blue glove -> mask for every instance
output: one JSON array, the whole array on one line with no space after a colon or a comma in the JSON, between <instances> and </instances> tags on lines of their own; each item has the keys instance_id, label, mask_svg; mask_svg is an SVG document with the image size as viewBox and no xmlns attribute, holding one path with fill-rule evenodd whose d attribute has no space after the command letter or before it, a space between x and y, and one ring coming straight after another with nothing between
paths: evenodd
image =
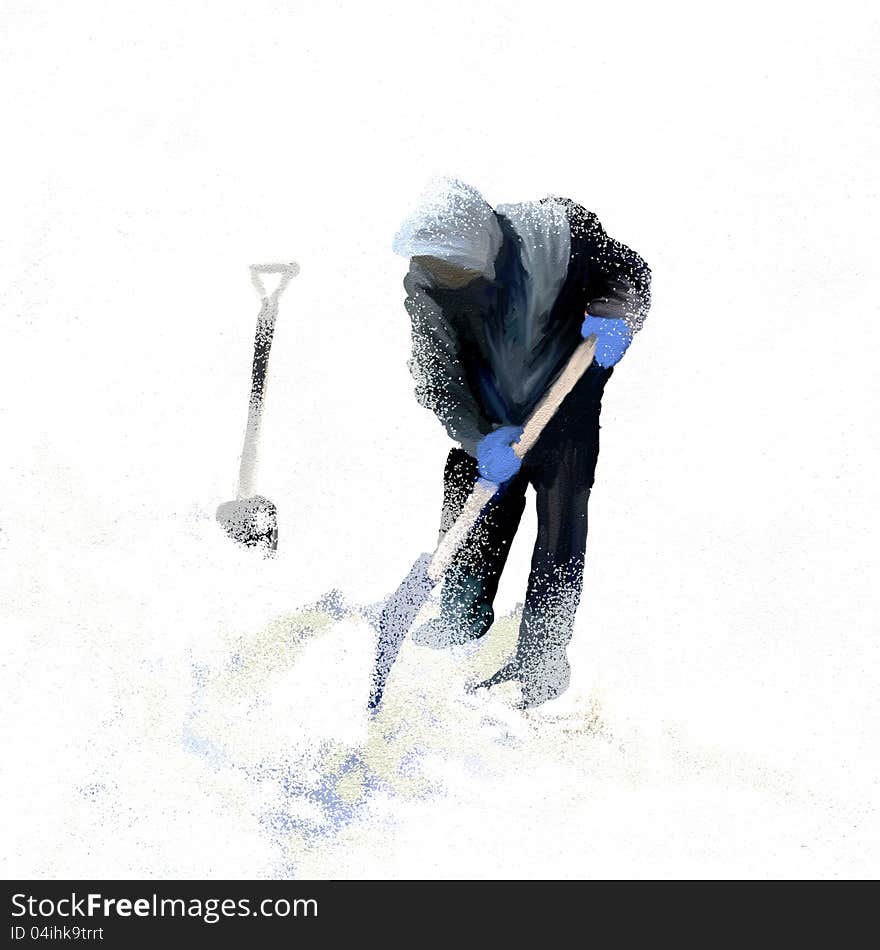
<instances>
[{"instance_id":1,"label":"blue glove","mask_svg":"<svg viewBox=\"0 0 880 950\"><path fill-rule=\"evenodd\" d=\"M522 427L514 426L504 426L483 437L476 446L479 473L483 478L495 483L500 484L507 481L517 474L521 466L521 461L513 452L512 443L516 442L523 433Z\"/></svg>"},{"instance_id":2,"label":"blue glove","mask_svg":"<svg viewBox=\"0 0 880 950\"><path fill-rule=\"evenodd\" d=\"M600 367L607 368L615 365L623 356L632 340L632 332L623 319L596 317L587 315L581 327L581 335L585 338L593 334L597 336L595 355L594 359Z\"/></svg>"}]
</instances>

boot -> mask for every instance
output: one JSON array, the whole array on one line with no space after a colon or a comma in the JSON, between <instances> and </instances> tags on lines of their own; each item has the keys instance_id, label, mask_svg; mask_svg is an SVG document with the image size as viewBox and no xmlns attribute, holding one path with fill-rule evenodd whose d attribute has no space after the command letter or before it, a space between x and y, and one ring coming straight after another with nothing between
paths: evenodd
<instances>
[{"instance_id":1,"label":"boot","mask_svg":"<svg viewBox=\"0 0 880 950\"><path fill-rule=\"evenodd\" d=\"M520 684L522 698L519 704L519 708L532 708L556 698L566 691L570 683L570 666L567 656L565 646L553 646L540 653L532 653L523 657L518 656L510 660L489 678L475 685L472 689L489 688L504 682L515 681Z\"/></svg>"}]
</instances>

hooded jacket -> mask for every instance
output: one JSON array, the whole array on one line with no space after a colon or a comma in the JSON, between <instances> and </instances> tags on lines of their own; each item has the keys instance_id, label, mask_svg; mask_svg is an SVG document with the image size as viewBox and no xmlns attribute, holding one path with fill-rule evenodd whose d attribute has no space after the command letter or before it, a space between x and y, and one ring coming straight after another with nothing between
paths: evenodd
<instances>
[{"instance_id":1,"label":"hooded jacket","mask_svg":"<svg viewBox=\"0 0 880 950\"><path fill-rule=\"evenodd\" d=\"M521 425L582 339L580 330L585 314L624 319L633 332L641 328L650 305L650 269L636 253L608 236L595 215L569 199L555 198L491 208L476 191L459 182L447 183L445 199L431 203L405 224L395 240L395 251L412 258L404 284L407 295L405 305L411 319L413 351L409 366L416 383L417 400L436 414L452 438L473 455L480 439L500 425ZM450 286L418 258L434 258L473 272L473 279L463 286Z\"/></svg>"}]
</instances>

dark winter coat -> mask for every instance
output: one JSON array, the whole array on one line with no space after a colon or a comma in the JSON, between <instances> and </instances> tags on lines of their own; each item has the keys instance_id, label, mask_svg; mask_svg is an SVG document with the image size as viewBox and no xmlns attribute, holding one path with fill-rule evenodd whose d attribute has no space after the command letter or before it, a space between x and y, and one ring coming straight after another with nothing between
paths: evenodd
<instances>
[{"instance_id":1,"label":"dark winter coat","mask_svg":"<svg viewBox=\"0 0 880 950\"><path fill-rule=\"evenodd\" d=\"M600 317L623 318L634 332L641 327L650 305L650 269L636 253L607 235L596 216L568 199L548 199L544 201L499 207L495 213L503 240L494 263L494 277L479 276L466 286L449 290L414 258L404 282L407 296L405 305L412 321L413 354L409 365L416 382L416 395L421 404L435 412L452 438L473 455L479 438L503 424L521 425L577 346L585 313Z\"/></svg>"}]
</instances>

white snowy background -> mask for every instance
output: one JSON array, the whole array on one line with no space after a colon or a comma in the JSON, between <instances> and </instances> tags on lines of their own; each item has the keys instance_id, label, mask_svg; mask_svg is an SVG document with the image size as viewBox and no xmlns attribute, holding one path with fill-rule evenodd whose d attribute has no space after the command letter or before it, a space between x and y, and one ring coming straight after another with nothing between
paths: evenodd
<instances>
[{"instance_id":1,"label":"white snowy background","mask_svg":"<svg viewBox=\"0 0 880 950\"><path fill-rule=\"evenodd\" d=\"M2 2L0 237L0 594L4 875L96 877L877 876L880 706L876 562L878 445L878 17L874 3L309 2ZM304 622L299 612L336 587L351 605L379 602L436 538L447 437L412 397L400 261L390 253L390 238L429 176L450 173L477 185L493 203L565 194L596 211L610 233L640 251L654 270L654 309L608 388L571 691L532 715L461 692L473 655L444 656L407 645L382 719L369 724L363 711L373 635L356 613ZM215 506L233 495L244 422L256 301L246 266L290 257L303 269L283 297L271 363L260 487L280 508L280 550L271 562L238 550L212 522ZM521 527L498 601L501 616L523 598L535 522L532 513Z\"/></svg>"}]
</instances>

